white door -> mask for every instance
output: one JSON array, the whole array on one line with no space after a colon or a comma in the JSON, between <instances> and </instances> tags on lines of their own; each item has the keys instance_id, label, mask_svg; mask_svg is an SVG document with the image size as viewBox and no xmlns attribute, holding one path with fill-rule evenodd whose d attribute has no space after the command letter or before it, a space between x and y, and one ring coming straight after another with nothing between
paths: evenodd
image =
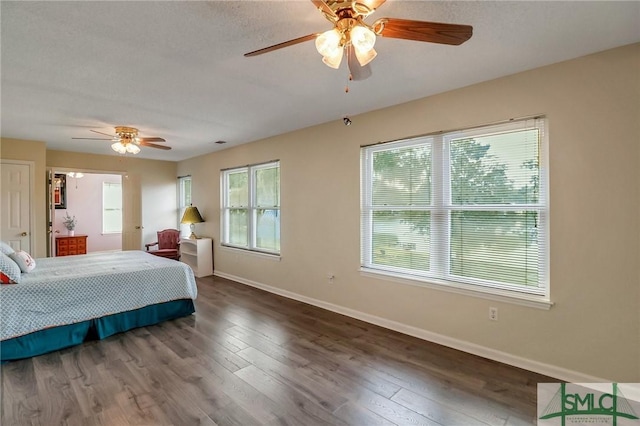
<instances>
[{"instance_id":1,"label":"white door","mask_svg":"<svg viewBox=\"0 0 640 426\"><path fill-rule=\"evenodd\" d=\"M1 167L1 190L0 203L1 207L0 218L0 238L7 243L15 250L23 250L31 254L32 240L31 205L31 165L24 163L12 163L3 161Z\"/></svg>"},{"instance_id":2,"label":"white door","mask_svg":"<svg viewBox=\"0 0 640 426\"><path fill-rule=\"evenodd\" d=\"M123 216L122 247L123 250L141 250L142 246L142 223L141 200L141 180L139 175L129 173L123 177L122 181L123 195Z\"/></svg>"}]
</instances>

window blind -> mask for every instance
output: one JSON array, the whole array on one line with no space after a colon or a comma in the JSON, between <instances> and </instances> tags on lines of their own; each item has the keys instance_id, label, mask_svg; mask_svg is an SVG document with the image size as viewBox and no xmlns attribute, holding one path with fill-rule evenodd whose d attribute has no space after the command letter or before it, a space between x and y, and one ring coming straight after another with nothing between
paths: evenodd
<instances>
[{"instance_id":1,"label":"window blind","mask_svg":"<svg viewBox=\"0 0 640 426\"><path fill-rule=\"evenodd\" d=\"M362 148L362 245L362 267L368 269L396 273L402 276L490 288L511 290L539 295L547 294L548 245L546 175L546 150L545 118L538 118L451 132Z\"/></svg>"}]
</instances>

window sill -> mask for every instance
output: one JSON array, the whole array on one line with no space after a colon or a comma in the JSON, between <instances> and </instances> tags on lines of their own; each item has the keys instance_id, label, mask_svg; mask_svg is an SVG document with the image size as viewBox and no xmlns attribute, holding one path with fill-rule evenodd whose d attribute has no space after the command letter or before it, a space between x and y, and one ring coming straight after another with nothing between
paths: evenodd
<instances>
[{"instance_id":1,"label":"window sill","mask_svg":"<svg viewBox=\"0 0 640 426\"><path fill-rule=\"evenodd\" d=\"M376 279L380 279L397 283L429 288L474 297L492 300L546 310L548 310L554 305L551 301L543 296L515 292L504 290L480 287L441 281L433 279L422 279L418 277L412 279L395 273L364 268L360 268L360 274L363 276Z\"/></svg>"},{"instance_id":2,"label":"window sill","mask_svg":"<svg viewBox=\"0 0 640 426\"><path fill-rule=\"evenodd\" d=\"M281 254L275 254L269 253L240 248L229 246L224 245L220 244L218 247L222 250L232 252L238 254L244 254L268 260L275 261L281 261Z\"/></svg>"}]
</instances>

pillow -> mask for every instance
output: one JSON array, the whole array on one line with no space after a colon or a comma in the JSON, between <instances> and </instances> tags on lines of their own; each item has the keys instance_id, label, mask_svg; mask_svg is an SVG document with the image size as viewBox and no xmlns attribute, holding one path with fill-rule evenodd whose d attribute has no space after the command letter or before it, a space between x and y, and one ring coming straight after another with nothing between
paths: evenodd
<instances>
[{"instance_id":1,"label":"pillow","mask_svg":"<svg viewBox=\"0 0 640 426\"><path fill-rule=\"evenodd\" d=\"M9 255L9 258L15 262L23 273L27 273L31 271L36 267L36 263L34 259L26 252L22 250Z\"/></svg>"},{"instance_id":2,"label":"pillow","mask_svg":"<svg viewBox=\"0 0 640 426\"><path fill-rule=\"evenodd\" d=\"M15 251L12 247L3 241L0 241L0 252L1 252L7 256L14 253Z\"/></svg>"},{"instance_id":3,"label":"pillow","mask_svg":"<svg viewBox=\"0 0 640 426\"><path fill-rule=\"evenodd\" d=\"M15 284L19 283L21 278L21 274L20 267L11 259L6 255L0 251L0 284Z\"/></svg>"}]
</instances>

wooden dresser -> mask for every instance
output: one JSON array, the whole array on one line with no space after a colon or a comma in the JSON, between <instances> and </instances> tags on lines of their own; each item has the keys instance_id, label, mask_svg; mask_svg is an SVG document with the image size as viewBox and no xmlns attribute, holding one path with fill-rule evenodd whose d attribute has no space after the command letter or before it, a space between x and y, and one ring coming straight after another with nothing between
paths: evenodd
<instances>
[{"instance_id":1,"label":"wooden dresser","mask_svg":"<svg viewBox=\"0 0 640 426\"><path fill-rule=\"evenodd\" d=\"M56 256L64 256L71 255L86 254L86 243L87 235L77 235L73 236L56 236Z\"/></svg>"}]
</instances>

